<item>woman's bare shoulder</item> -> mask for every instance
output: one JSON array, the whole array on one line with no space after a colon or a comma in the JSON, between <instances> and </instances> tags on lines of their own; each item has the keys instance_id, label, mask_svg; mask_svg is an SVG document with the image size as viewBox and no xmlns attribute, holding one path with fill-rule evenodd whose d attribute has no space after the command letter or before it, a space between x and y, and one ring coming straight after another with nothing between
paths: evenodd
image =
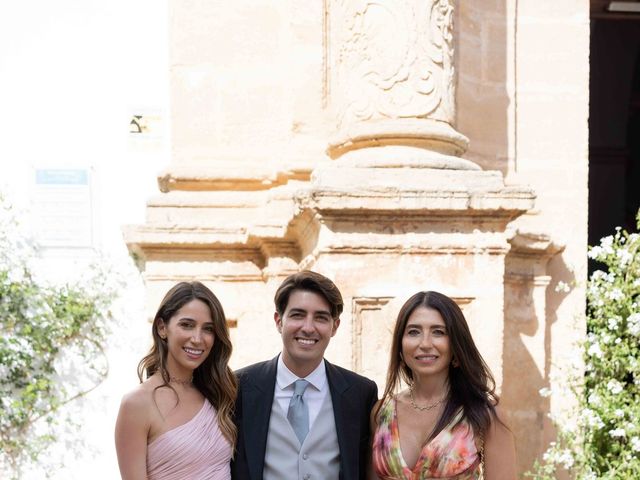
<instances>
[{"instance_id":1,"label":"woman's bare shoulder","mask_svg":"<svg viewBox=\"0 0 640 480\"><path fill-rule=\"evenodd\" d=\"M506 415L506 413L502 406L496 404L494 407L495 413L495 418L492 418L492 425L495 424L504 428L508 429ZM498 422L496 421L496 417L499 421Z\"/></svg>"},{"instance_id":2,"label":"woman's bare shoulder","mask_svg":"<svg viewBox=\"0 0 640 480\"><path fill-rule=\"evenodd\" d=\"M120 408L132 413L143 412L147 412L152 404L154 404L154 393L157 387L162 385L153 377L151 377L125 394L122 398Z\"/></svg>"}]
</instances>

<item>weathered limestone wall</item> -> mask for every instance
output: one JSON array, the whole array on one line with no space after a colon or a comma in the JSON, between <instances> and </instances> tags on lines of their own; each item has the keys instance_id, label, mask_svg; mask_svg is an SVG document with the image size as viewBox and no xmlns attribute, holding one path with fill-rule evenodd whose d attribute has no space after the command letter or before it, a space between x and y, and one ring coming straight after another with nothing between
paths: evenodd
<instances>
[{"instance_id":1,"label":"weathered limestone wall","mask_svg":"<svg viewBox=\"0 0 640 480\"><path fill-rule=\"evenodd\" d=\"M583 0L569 0L561 2L525 0L517 2L505 1L459 2L459 36L458 127L471 141L466 157L487 169L496 169L505 173L507 183L528 184L537 195L535 208L515 220L510 227L522 234L513 239L505 277L505 354L509 359L504 372L503 400L511 415L518 441L520 465L528 465L552 435L546 415L548 407L557 413L566 399L553 394L552 404L536 395L539 388L552 386L558 392L563 376L562 369L576 359L575 342L582 337L584 328L584 287L586 279L588 132L589 58L589 3ZM569 284L571 291L566 291L559 282Z\"/></svg>"},{"instance_id":2,"label":"weathered limestone wall","mask_svg":"<svg viewBox=\"0 0 640 480\"><path fill-rule=\"evenodd\" d=\"M494 373L505 410L517 436L521 471L529 467L551 433L545 419L550 407L537 395L540 388L548 385L582 331L586 258L587 170L588 2L504 1L454 2L445 0L392 2L380 1L269 2L252 0L232 2L171 2L171 52L172 164L158 178L162 193L148 201L146 224L126 229L127 245L140 257L148 287L149 312L153 312L165 291L177 280L199 278L212 287L226 308L235 348L232 364L237 367L275 355L281 344L272 323L274 291L286 275L306 267L334 278L347 302L341 325L328 350L328 358L383 383L391 328L400 305L417 290L436 289L455 297L465 311L476 341ZM559 281L574 285L570 292L555 292Z\"/></svg>"}]
</instances>

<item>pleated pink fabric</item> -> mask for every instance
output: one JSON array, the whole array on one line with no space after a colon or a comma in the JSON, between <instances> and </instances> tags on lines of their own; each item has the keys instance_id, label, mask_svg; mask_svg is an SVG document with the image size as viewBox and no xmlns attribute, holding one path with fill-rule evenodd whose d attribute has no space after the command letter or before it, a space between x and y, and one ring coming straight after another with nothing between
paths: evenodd
<instances>
[{"instance_id":1,"label":"pleated pink fabric","mask_svg":"<svg viewBox=\"0 0 640 480\"><path fill-rule=\"evenodd\" d=\"M193 418L186 423L162 434L147 446L147 476L149 480L230 480L230 462L232 451L232 446L220 431L217 419L217 412L206 399L203 406Z\"/></svg>"}]
</instances>

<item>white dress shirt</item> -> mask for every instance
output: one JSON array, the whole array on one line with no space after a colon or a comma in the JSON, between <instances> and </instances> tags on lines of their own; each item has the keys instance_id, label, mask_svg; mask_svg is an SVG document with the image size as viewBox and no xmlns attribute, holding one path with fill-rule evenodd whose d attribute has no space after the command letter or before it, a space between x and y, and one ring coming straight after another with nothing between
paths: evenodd
<instances>
[{"instance_id":1,"label":"white dress shirt","mask_svg":"<svg viewBox=\"0 0 640 480\"><path fill-rule=\"evenodd\" d=\"M328 391L328 387L325 364L323 359L320 363L317 368L304 378L309 384L303 395L304 401L307 405L309 413L309 430L310 430L321 408L323 402ZM287 368L282 359L282 355L280 355L277 364L277 375L274 396L286 417L288 410L290 401L294 392L294 382L300 378L293 373Z\"/></svg>"}]
</instances>

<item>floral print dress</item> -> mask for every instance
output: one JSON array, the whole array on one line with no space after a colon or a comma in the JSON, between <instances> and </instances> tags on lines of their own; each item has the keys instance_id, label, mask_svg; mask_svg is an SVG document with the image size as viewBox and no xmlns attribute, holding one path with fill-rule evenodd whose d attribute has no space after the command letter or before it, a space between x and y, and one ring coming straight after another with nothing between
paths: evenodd
<instances>
[{"instance_id":1,"label":"floral print dress","mask_svg":"<svg viewBox=\"0 0 640 480\"><path fill-rule=\"evenodd\" d=\"M378 426L375 432L373 446L373 467L379 478L386 480L412 480L441 479L474 480L478 479L480 474L480 456L475 443L472 427L462 416L462 410L460 410L450 424L440 432L423 447L415 466L411 467L407 465L401 451L396 405L396 398L392 398L384 404L380 412Z\"/></svg>"}]
</instances>

